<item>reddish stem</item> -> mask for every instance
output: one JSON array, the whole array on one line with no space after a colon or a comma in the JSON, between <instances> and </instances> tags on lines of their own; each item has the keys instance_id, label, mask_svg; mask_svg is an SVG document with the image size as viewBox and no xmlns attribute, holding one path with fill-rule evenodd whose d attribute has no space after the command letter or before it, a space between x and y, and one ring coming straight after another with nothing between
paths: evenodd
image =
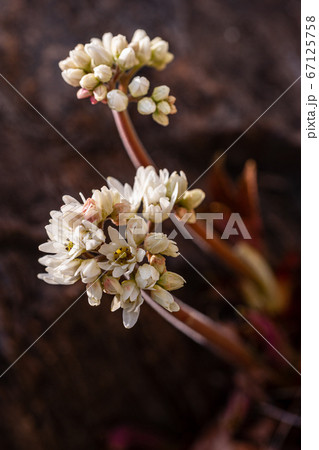
<instances>
[{"instance_id":1,"label":"reddish stem","mask_svg":"<svg viewBox=\"0 0 319 450\"><path fill-rule=\"evenodd\" d=\"M214 239L206 239L206 235L205 228L199 223L186 225L190 228L193 235L197 240L198 244L206 251L210 253L212 251L216 254L230 267L236 272L249 278L259 284L259 281L253 269L234 253L229 245L220 239L216 232L215 233ZM133 125L126 110L122 112L113 111L114 119L123 144L135 168L151 165L156 166L152 160L138 137Z\"/></svg>"}]
</instances>

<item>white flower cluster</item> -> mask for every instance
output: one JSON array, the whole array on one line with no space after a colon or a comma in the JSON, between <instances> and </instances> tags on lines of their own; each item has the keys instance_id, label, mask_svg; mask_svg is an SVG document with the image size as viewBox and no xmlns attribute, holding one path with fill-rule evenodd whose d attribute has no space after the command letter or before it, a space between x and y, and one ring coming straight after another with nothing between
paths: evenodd
<instances>
[{"instance_id":1,"label":"white flower cluster","mask_svg":"<svg viewBox=\"0 0 319 450\"><path fill-rule=\"evenodd\" d=\"M154 168L150 166L146 168L141 167L137 171L133 188L127 184L123 185L113 178L108 179L109 188L105 186L98 190L94 190L91 198L86 199L81 195L82 203L69 196L62 197L64 204L59 211L52 211L50 222L46 227L49 240L38 248L48 254L38 260L46 267L46 272L37 276L49 284L72 284L79 280L86 284L89 305L95 306L100 304L103 292L114 296L111 305L111 311L123 308L123 323L126 328L131 328L137 321L143 300L142 291L149 290L152 299L171 312L179 311L179 307L170 292L182 287L185 281L181 276L166 269L166 257L177 257L179 253L176 243L171 240L163 233L150 232L145 217L152 220L161 216L164 221L174 206L178 207L180 200L192 207L199 204L199 198L203 199L204 193L200 194L193 191L183 192L187 187L187 179L183 172L179 175L175 172L170 176L166 168L157 174ZM124 237L114 226L107 226L108 240L104 232L108 220L117 225L125 225ZM143 217L136 214L143 201Z\"/></svg>"},{"instance_id":2,"label":"white flower cluster","mask_svg":"<svg viewBox=\"0 0 319 450\"><path fill-rule=\"evenodd\" d=\"M176 113L175 97L169 95L169 88L164 85L154 89L151 97L146 97L149 91L150 83L148 78L137 76L130 80L143 66L150 66L160 70L164 69L168 63L172 61L173 55L168 50L168 43L159 37L151 40L144 30L137 29L134 34L129 44L125 36L121 35L114 36L110 33L105 33L101 39L93 38L85 45L79 44L70 52L68 57L59 63L63 79L72 86L80 88L77 93L78 99L90 98L93 105L99 102L107 104L110 108L119 112L126 110L129 102L137 102L139 112L144 115L152 114L153 119L160 124L165 126L169 123L168 115Z\"/></svg>"}]
</instances>

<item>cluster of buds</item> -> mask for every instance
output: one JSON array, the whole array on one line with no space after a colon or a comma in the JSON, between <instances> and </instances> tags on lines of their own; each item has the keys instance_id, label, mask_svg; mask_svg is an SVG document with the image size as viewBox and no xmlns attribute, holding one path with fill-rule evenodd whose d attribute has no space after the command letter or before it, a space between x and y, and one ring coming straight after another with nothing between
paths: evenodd
<instances>
[{"instance_id":1,"label":"cluster of buds","mask_svg":"<svg viewBox=\"0 0 319 450\"><path fill-rule=\"evenodd\" d=\"M79 280L85 283L89 304L95 306L100 304L103 293L112 295L111 310L123 309L123 323L126 328L131 328L137 321L143 300L143 291L148 290L152 299L170 312L178 311L179 307L170 292L182 287L185 281L180 275L167 270L166 257L175 257L179 256L177 244L164 234L157 232L150 232L148 220L154 219L154 209L161 208L161 212L157 209L157 216L162 215L162 221L167 217L167 211L187 202L190 209L198 204L199 196L197 190L184 192L188 188L185 173L169 175L167 169L161 170L158 175L154 168L150 166L146 168L138 168L133 187L127 184L123 185L113 178L108 179L109 187L104 186L99 190L94 190L92 196L87 199L81 195L82 203L67 195L63 197L64 204L59 211L52 211L50 222L46 227L49 240L40 246L40 250L48 254L40 258L39 262L46 266L45 273L39 274L39 278L51 284L71 285ZM143 215L138 215L138 211L143 202ZM124 232L120 232L114 225L123 226ZM107 220L113 224L106 227ZM189 192L190 198L184 196Z\"/></svg>"},{"instance_id":2,"label":"cluster of buds","mask_svg":"<svg viewBox=\"0 0 319 450\"><path fill-rule=\"evenodd\" d=\"M159 37L151 40L144 30L135 30L135 32L129 44L125 36L121 35L114 36L110 33L105 33L101 39L93 38L85 45L79 44L70 52L68 57L59 63L63 79L72 86L81 88L77 91L78 99L90 98L92 104L102 103L107 105L112 109L119 112L126 110L130 102L137 102L139 112L144 115L152 114L153 119L158 123L165 126L169 124L168 115L176 113L175 98L169 95L169 88L163 85L154 89L151 97L146 97L150 86L149 79L133 75L144 66L150 66L160 70L164 69L168 63L172 61L173 55L168 50L168 43Z\"/></svg>"}]
</instances>

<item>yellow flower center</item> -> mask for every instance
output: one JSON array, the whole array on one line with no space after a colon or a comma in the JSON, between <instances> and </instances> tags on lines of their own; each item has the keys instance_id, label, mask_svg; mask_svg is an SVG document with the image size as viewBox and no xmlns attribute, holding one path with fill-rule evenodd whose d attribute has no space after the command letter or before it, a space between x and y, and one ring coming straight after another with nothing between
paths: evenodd
<instances>
[{"instance_id":1,"label":"yellow flower center","mask_svg":"<svg viewBox=\"0 0 319 450\"><path fill-rule=\"evenodd\" d=\"M115 260L119 263L121 264L121 263L123 264L129 259L133 256L132 255L128 247L119 247L114 253Z\"/></svg>"},{"instance_id":2,"label":"yellow flower center","mask_svg":"<svg viewBox=\"0 0 319 450\"><path fill-rule=\"evenodd\" d=\"M74 245L73 242L69 241L65 248L68 252L72 249Z\"/></svg>"}]
</instances>

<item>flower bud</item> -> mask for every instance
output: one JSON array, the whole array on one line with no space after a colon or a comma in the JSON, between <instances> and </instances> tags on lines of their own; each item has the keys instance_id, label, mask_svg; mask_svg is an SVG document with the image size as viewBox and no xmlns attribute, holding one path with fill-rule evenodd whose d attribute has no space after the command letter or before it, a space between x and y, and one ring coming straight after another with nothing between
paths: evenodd
<instances>
[{"instance_id":1,"label":"flower bud","mask_svg":"<svg viewBox=\"0 0 319 450\"><path fill-rule=\"evenodd\" d=\"M81 69L66 69L68 70L64 70L61 74L65 82L72 86L76 87L80 85L80 81L85 74L85 72Z\"/></svg>"},{"instance_id":2,"label":"flower bud","mask_svg":"<svg viewBox=\"0 0 319 450\"><path fill-rule=\"evenodd\" d=\"M98 306L100 303L101 298L103 293L100 281L96 280L95 282L86 285L86 290L88 297L88 301L91 306Z\"/></svg>"},{"instance_id":3,"label":"flower bud","mask_svg":"<svg viewBox=\"0 0 319 450\"><path fill-rule=\"evenodd\" d=\"M113 210L111 216L110 216L112 220L117 226L120 225L125 225L130 216L134 214L135 213L131 213L131 206L129 202L125 200L123 200L119 203L117 203L113 205Z\"/></svg>"},{"instance_id":4,"label":"flower bud","mask_svg":"<svg viewBox=\"0 0 319 450\"><path fill-rule=\"evenodd\" d=\"M148 79L144 77L137 76L136 75L131 82L128 87L130 92L133 97L138 97L146 95L149 89L150 83Z\"/></svg>"},{"instance_id":5,"label":"flower bud","mask_svg":"<svg viewBox=\"0 0 319 450\"><path fill-rule=\"evenodd\" d=\"M103 286L106 293L111 295L122 294L123 290L123 289L120 283L116 278L109 276L104 276L103 279Z\"/></svg>"},{"instance_id":6,"label":"flower bud","mask_svg":"<svg viewBox=\"0 0 319 450\"><path fill-rule=\"evenodd\" d=\"M90 97L91 95L90 91L89 91L86 89L80 88L77 92L77 98L80 99L84 99Z\"/></svg>"},{"instance_id":7,"label":"flower bud","mask_svg":"<svg viewBox=\"0 0 319 450\"><path fill-rule=\"evenodd\" d=\"M135 280L138 287L142 289L151 289L159 279L159 274L157 270L152 266L146 263L141 266L140 265L138 269L135 276Z\"/></svg>"},{"instance_id":8,"label":"flower bud","mask_svg":"<svg viewBox=\"0 0 319 450\"><path fill-rule=\"evenodd\" d=\"M115 89L113 90L112 90L107 94L108 104L110 108L119 112L126 110L126 109L128 105L128 98L125 93L119 90Z\"/></svg>"},{"instance_id":9,"label":"flower bud","mask_svg":"<svg viewBox=\"0 0 319 450\"><path fill-rule=\"evenodd\" d=\"M117 59L121 53L128 45L126 38L126 37L120 34L112 38L111 45L111 49L113 56Z\"/></svg>"},{"instance_id":10,"label":"flower bud","mask_svg":"<svg viewBox=\"0 0 319 450\"><path fill-rule=\"evenodd\" d=\"M81 278L84 283L91 283L100 275L101 271L100 267L99 267L97 262L96 259L92 258L91 259L87 259L82 262L80 266L75 273L75 275L80 274Z\"/></svg>"},{"instance_id":11,"label":"flower bud","mask_svg":"<svg viewBox=\"0 0 319 450\"><path fill-rule=\"evenodd\" d=\"M167 126L169 124L169 120L168 116L160 112L155 111L157 112L153 113L152 117L154 121L163 126Z\"/></svg>"},{"instance_id":12,"label":"flower bud","mask_svg":"<svg viewBox=\"0 0 319 450\"><path fill-rule=\"evenodd\" d=\"M113 59L111 53L110 53L101 46L90 43L85 45L85 50L90 57L92 58L94 66L99 66L97 65L105 64L111 66L113 63Z\"/></svg>"},{"instance_id":13,"label":"flower bud","mask_svg":"<svg viewBox=\"0 0 319 450\"><path fill-rule=\"evenodd\" d=\"M152 98L148 97L144 97L144 98L138 101L138 103L137 108L139 113L143 115L149 115L155 112L156 108L156 105Z\"/></svg>"},{"instance_id":14,"label":"flower bud","mask_svg":"<svg viewBox=\"0 0 319 450\"><path fill-rule=\"evenodd\" d=\"M102 38L102 42L105 49L107 51L111 54L112 54L111 45L112 40L113 36L112 33L108 32L108 33L103 34Z\"/></svg>"},{"instance_id":15,"label":"flower bud","mask_svg":"<svg viewBox=\"0 0 319 450\"><path fill-rule=\"evenodd\" d=\"M149 233L145 238L144 243L144 247L148 252L153 254L157 254L161 253L166 250L169 245L169 240L165 234L163 233L158 233L152 232L154 233Z\"/></svg>"},{"instance_id":16,"label":"flower bud","mask_svg":"<svg viewBox=\"0 0 319 450\"><path fill-rule=\"evenodd\" d=\"M155 102L159 102L168 98L170 90L170 88L169 87L165 85L160 85L162 86L155 87L152 94L152 97Z\"/></svg>"},{"instance_id":17,"label":"flower bud","mask_svg":"<svg viewBox=\"0 0 319 450\"><path fill-rule=\"evenodd\" d=\"M179 251L177 246L175 242L171 240L169 240L169 244L167 248L162 252L163 255L168 256L175 257L179 256Z\"/></svg>"},{"instance_id":18,"label":"flower bud","mask_svg":"<svg viewBox=\"0 0 319 450\"><path fill-rule=\"evenodd\" d=\"M171 107L167 101L160 101L157 105L157 110L161 113L162 113L166 115L170 114L171 110Z\"/></svg>"},{"instance_id":19,"label":"flower bud","mask_svg":"<svg viewBox=\"0 0 319 450\"><path fill-rule=\"evenodd\" d=\"M174 191L176 185L178 185L177 198L177 199L182 195L184 194L187 189L188 185L187 179L185 173L182 171L180 171L180 175L175 171L174 171L169 178L169 179L166 185L166 195L170 198L172 195Z\"/></svg>"},{"instance_id":20,"label":"flower bud","mask_svg":"<svg viewBox=\"0 0 319 450\"><path fill-rule=\"evenodd\" d=\"M126 227L126 235L128 242L131 246L136 246L140 245L143 241L147 233L148 229L147 222L143 219L145 218L140 217L136 216L138 217L133 217L128 220Z\"/></svg>"},{"instance_id":21,"label":"flower bud","mask_svg":"<svg viewBox=\"0 0 319 450\"><path fill-rule=\"evenodd\" d=\"M90 43L95 44L93 45L102 46L103 48L103 44L101 39L97 38L93 37L95 38L91 38L90 41Z\"/></svg>"},{"instance_id":22,"label":"flower bud","mask_svg":"<svg viewBox=\"0 0 319 450\"><path fill-rule=\"evenodd\" d=\"M93 92L94 98L98 101L103 101L106 97L107 93L107 89L105 85L103 83L95 88Z\"/></svg>"},{"instance_id":23,"label":"flower bud","mask_svg":"<svg viewBox=\"0 0 319 450\"><path fill-rule=\"evenodd\" d=\"M142 39L139 43L139 46L137 54L138 59L143 63L148 63L151 57L151 48L150 39L147 35L146 37Z\"/></svg>"},{"instance_id":24,"label":"flower bud","mask_svg":"<svg viewBox=\"0 0 319 450\"><path fill-rule=\"evenodd\" d=\"M132 280L129 280L123 281L121 286L122 288L121 300L126 301L129 299L130 302L134 302L137 298L140 293L140 290L135 281L131 279Z\"/></svg>"},{"instance_id":25,"label":"flower bud","mask_svg":"<svg viewBox=\"0 0 319 450\"><path fill-rule=\"evenodd\" d=\"M166 270L166 261L165 257L160 254L156 254L158 255L150 255L149 260L150 265L151 265L161 274L163 274Z\"/></svg>"},{"instance_id":26,"label":"flower bud","mask_svg":"<svg viewBox=\"0 0 319 450\"><path fill-rule=\"evenodd\" d=\"M131 42L137 42L141 40L142 39L147 36L147 33L142 29L137 29L134 33Z\"/></svg>"},{"instance_id":27,"label":"flower bud","mask_svg":"<svg viewBox=\"0 0 319 450\"><path fill-rule=\"evenodd\" d=\"M179 310L180 309L178 305L174 300L174 297L167 291L160 286L156 284L151 292L151 298L156 302L166 309L170 312L175 312Z\"/></svg>"},{"instance_id":28,"label":"flower bud","mask_svg":"<svg viewBox=\"0 0 319 450\"><path fill-rule=\"evenodd\" d=\"M122 70L126 70L130 69L135 66L138 62L135 55L133 48L129 47L122 49L122 51L118 59L118 64L121 69Z\"/></svg>"},{"instance_id":29,"label":"flower bud","mask_svg":"<svg viewBox=\"0 0 319 450\"><path fill-rule=\"evenodd\" d=\"M113 196L111 191L105 186L104 186L99 190L94 190L93 193L92 198L95 202L97 207L101 212L102 216L102 220L103 220L112 213L113 207Z\"/></svg>"},{"instance_id":30,"label":"flower bud","mask_svg":"<svg viewBox=\"0 0 319 450\"><path fill-rule=\"evenodd\" d=\"M69 69L73 69L77 68L77 66L74 62L70 57L68 57L65 59L60 61L59 63L59 67L62 71L65 70Z\"/></svg>"},{"instance_id":31,"label":"flower bud","mask_svg":"<svg viewBox=\"0 0 319 450\"><path fill-rule=\"evenodd\" d=\"M184 284L186 282L183 277L182 278L179 274L168 271L166 271L166 272L162 274L157 284L169 291L180 289Z\"/></svg>"},{"instance_id":32,"label":"flower bud","mask_svg":"<svg viewBox=\"0 0 319 450\"><path fill-rule=\"evenodd\" d=\"M151 42L152 55L154 59L158 61L162 61L165 57L168 51L169 46L168 42L161 39L162 38L156 37L158 38L154 38Z\"/></svg>"},{"instance_id":33,"label":"flower bud","mask_svg":"<svg viewBox=\"0 0 319 450\"><path fill-rule=\"evenodd\" d=\"M90 64L91 60L90 56L86 53L81 45L79 46L78 46L73 50L69 52L69 54L71 59L78 68L87 69Z\"/></svg>"},{"instance_id":34,"label":"flower bud","mask_svg":"<svg viewBox=\"0 0 319 450\"><path fill-rule=\"evenodd\" d=\"M110 67L104 64L102 64L97 66L93 69L95 77L102 82L108 82L112 77L112 71Z\"/></svg>"},{"instance_id":35,"label":"flower bud","mask_svg":"<svg viewBox=\"0 0 319 450\"><path fill-rule=\"evenodd\" d=\"M205 197L205 193L200 189L192 189L194 190L186 191L180 201L178 202L188 210L192 210L199 206L202 201L203 201Z\"/></svg>"},{"instance_id":36,"label":"flower bud","mask_svg":"<svg viewBox=\"0 0 319 450\"><path fill-rule=\"evenodd\" d=\"M99 79L98 81L94 74L90 73L85 75L81 78L81 79L80 83L81 87L90 91L92 91L99 83Z\"/></svg>"}]
</instances>

